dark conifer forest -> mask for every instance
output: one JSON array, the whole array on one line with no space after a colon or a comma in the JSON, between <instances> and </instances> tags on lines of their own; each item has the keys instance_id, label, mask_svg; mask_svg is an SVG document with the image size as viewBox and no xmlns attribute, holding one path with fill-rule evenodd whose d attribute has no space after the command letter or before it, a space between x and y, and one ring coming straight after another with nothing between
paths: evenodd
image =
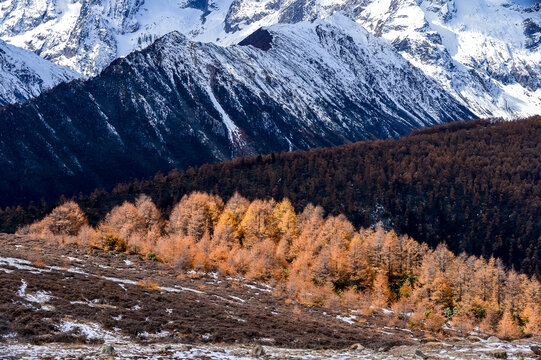
<instances>
[{"instance_id":1,"label":"dark conifer forest","mask_svg":"<svg viewBox=\"0 0 541 360\"><path fill-rule=\"evenodd\" d=\"M452 251L487 257L498 257L515 270L540 277L541 271L541 116L505 123L485 120L452 123L414 131L401 139L366 141L330 148L249 157L182 170L175 170L166 175L158 174L152 179L119 184L112 191L96 190L91 194L74 197L93 224L97 224L111 209L127 200L132 201L142 193L147 193L166 216L182 196L193 191L205 191L227 198L237 192L251 200L271 197L277 200L287 197L299 212L309 203L320 205L330 214L346 214L355 226L369 227L380 222L386 227L433 246L444 241ZM0 211L0 230L11 232L42 217L56 205L43 203L26 207L10 207Z\"/></svg>"}]
</instances>

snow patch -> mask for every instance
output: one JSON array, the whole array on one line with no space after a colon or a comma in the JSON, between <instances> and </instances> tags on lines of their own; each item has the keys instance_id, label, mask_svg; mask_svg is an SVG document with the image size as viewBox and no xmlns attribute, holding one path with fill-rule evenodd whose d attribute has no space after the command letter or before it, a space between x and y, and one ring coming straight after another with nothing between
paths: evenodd
<instances>
[{"instance_id":1,"label":"snow patch","mask_svg":"<svg viewBox=\"0 0 541 360\"><path fill-rule=\"evenodd\" d=\"M38 291L34 294L33 294L26 292L27 286L27 282L23 279L22 278L22 283L20 287L17 292L17 296L21 297L30 302L41 304L44 304L50 301L53 297L54 296L51 296L49 292L39 291ZM45 309L49 309L51 308L47 308Z\"/></svg>"},{"instance_id":2,"label":"snow patch","mask_svg":"<svg viewBox=\"0 0 541 360\"><path fill-rule=\"evenodd\" d=\"M207 86L206 91L211 101L215 108L220 114L223 122L226 127L228 135L230 141L233 146L242 146L242 142L241 133L239 129L224 110L221 105L216 98L210 86Z\"/></svg>"},{"instance_id":3,"label":"snow patch","mask_svg":"<svg viewBox=\"0 0 541 360\"><path fill-rule=\"evenodd\" d=\"M345 322L349 324L355 324L357 321L357 317L353 315L346 316L338 315L337 314L336 318Z\"/></svg>"}]
</instances>

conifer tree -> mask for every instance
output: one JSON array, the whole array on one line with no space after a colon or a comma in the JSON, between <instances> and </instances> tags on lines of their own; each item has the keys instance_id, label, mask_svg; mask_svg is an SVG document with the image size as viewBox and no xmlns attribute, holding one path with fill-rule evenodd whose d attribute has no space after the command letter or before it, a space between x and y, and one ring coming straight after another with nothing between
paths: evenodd
<instances>
[{"instance_id":1,"label":"conifer tree","mask_svg":"<svg viewBox=\"0 0 541 360\"><path fill-rule=\"evenodd\" d=\"M372 290L372 306L379 308L385 308L388 304L390 296L390 292L388 280L386 275L380 272L376 276L373 283Z\"/></svg>"},{"instance_id":2,"label":"conifer tree","mask_svg":"<svg viewBox=\"0 0 541 360\"><path fill-rule=\"evenodd\" d=\"M498 336L505 339L510 338L516 338L520 336L520 331L518 325L516 321L511 314L510 310L506 310L504 313L502 318L498 326Z\"/></svg>"},{"instance_id":3,"label":"conifer tree","mask_svg":"<svg viewBox=\"0 0 541 360\"><path fill-rule=\"evenodd\" d=\"M275 203L271 201L254 200L249 206L241 222L241 226L244 236L243 247L250 248L261 241L268 239L276 242L279 238L279 233L276 224L276 219L273 212Z\"/></svg>"}]
</instances>

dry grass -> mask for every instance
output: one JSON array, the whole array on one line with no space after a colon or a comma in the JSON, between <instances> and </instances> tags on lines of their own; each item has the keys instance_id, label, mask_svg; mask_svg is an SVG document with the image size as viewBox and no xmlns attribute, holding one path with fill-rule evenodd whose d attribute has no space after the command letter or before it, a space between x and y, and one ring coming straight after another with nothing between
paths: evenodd
<instances>
[{"instance_id":1,"label":"dry grass","mask_svg":"<svg viewBox=\"0 0 541 360\"><path fill-rule=\"evenodd\" d=\"M162 291L159 286L158 284L148 280L143 280L145 281L139 281L135 284L137 285L145 288L146 289L154 291Z\"/></svg>"}]
</instances>

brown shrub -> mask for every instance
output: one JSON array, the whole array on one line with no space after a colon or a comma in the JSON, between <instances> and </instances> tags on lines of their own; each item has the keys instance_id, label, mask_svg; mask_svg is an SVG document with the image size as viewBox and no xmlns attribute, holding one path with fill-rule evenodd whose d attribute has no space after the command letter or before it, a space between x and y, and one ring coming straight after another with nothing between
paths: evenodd
<instances>
[{"instance_id":1,"label":"brown shrub","mask_svg":"<svg viewBox=\"0 0 541 360\"><path fill-rule=\"evenodd\" d=\"M130 253L139 254L146 254L158 248L156 239L161 239L157 236L154 236L150 233L140 232L131 234L127 244L127 248Z\"/></svg>"},{"instance_id":2,"label":"brown shrub","mask_svg":"<svg viewBox=\"0 0 541 360\"><path fill-rule=\"evenodd\" d=\"M403 297L400 299L391 306L391 308L394 312L395 316L395 319L405 322L409 321L409 316L412 311L412 303L409 298Z\"/></svg>"},{"instance_id":3,"label":"brown shrub","mask_svg":"<svg viewBox=\"0 0 541 360\"><path fill-rule=\"evenodd\" d=\"M167 261L173 264L177 269L185 271L193 269L196 243L192 237L177 235L168 235L158 239L158 253Z\"/></svg>"},{"instance_id":4,"label":"brown shrub","mask_svg":"<svg viewBox=\"0 0 541 360\"><path fill-rule=\"evenodd\" d=\"M135 284L137 285L145 288L149 290L156 291L162 291L157 283L155 283L149 280L142 280L144 281L139 281Z\"/></svg>"},{"instance_id":5,"label":"brown shrub","mask_svg":"<svg viewBox=\"0 0 541 360\"><path fill-rule=\"evenodd\" d=\"M453 327L453 328L462 333L468 333L474 330L474 324L472 320L468 315L463 312L459 312L458 314L454 316L450 322L450 323Z\"/></svg>"},{"instance_id":6,"label":"brown shrub","mask_svg":"<svg viewBox=\"0 0 541 360\"><path fill-rule=\"evenodd\" d=\"M228 262L229 267L235 272L243 277L248 271L250 266L250 260L249 251L240 247L241 246L236 246L232 248Z\"/></svg>"},{"instance_id":7,"label":"brown shrub","mask_svg":"<svg viewBox=\"0 0 541 360\"><path fill-rule=\"evenodd\" d=\"M100 243L99 234L95 229L90 226L86 224L82 226L76 239L78 245L85 247L100 247Z\"/></svg>"},{"instance_id":8,"label":"brown shrub","mask_svg":"<svg viewBox=\"0 0 541 360\"><path fill-rule=\"evenodd\" d=\"M359 293L356 289L352 288L347 288L349 289L344 290L341 295L341 301L343 306L349 309L358 309L361 307Z\"/></svg>"},{"instance_id":9,"label":"brown shrub","mask_svg":"<svg viewBox=\"0 0 541 360\"><path fill-rule=\"evenodd\" d=\"M103 238L102 239L102 248L106 251L111 251L124 252L128 249L127 248L125 241L115 234L105 234Z\"/></svg>"}]
</instances>

